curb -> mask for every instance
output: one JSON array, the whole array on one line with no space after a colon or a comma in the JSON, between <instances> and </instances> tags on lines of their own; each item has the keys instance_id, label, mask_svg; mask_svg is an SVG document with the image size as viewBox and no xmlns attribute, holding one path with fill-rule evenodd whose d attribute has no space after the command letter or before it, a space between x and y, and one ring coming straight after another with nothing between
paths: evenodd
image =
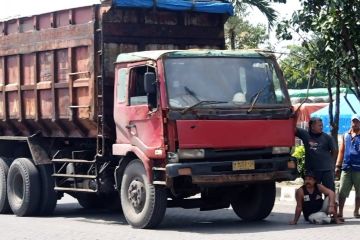
<instances>
[{"instance_id":1,"label":"curb","mask_svg":"<svg viewBox=\"0 0 360 240\"><path fill-rule=\"evenodd\" d=\"M290 202L296 202L295 198L295 194L296 190L301 186L277 186L276 189L276 197L279 201ZM349 197L346 199L345 206L354 206L355 204L355 192L353 189L350 193Z\"/></svg>"}]
</instances>

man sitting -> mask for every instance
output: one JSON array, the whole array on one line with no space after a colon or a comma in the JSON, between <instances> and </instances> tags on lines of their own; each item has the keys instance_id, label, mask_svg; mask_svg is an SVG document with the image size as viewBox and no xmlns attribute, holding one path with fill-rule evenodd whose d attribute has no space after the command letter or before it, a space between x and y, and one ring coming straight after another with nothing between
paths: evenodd
<instances>
[{"instance_id":1,"label":"man sitting","mask_svg":"<svg viewBox=\"0 0 360 240\"><path fill-rule=\"evenodd\" d=\"M338 224L343 223L337 216L336 204L335 199L335 193L321 184L316 184L316 179L314 174L310 172L306 172L304 180L304 185L297 189L296 194L296 202L297 202L294 219L288 224L295 225L298 221L302 211L306 221L309 221L310 223L321 224L334 222ZM324 201L322 194L327 195Z\"/></svg>"}]
</instances>

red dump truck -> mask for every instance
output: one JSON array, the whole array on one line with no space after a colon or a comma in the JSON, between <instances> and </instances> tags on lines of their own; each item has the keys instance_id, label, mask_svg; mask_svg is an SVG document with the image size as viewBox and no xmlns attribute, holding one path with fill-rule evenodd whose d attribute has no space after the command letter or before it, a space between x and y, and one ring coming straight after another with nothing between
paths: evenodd
<instances>
[{"instance_id":1,"label":"red dump truck","mask_svg":"<svg viewBox=\"0 0 360 240\"><path fill-rule=\"evenodd\" d=\"M224 45L224 23L231 11L231 4L221 1L177 1L193 4L189 9L172 5L156 5L167 1L141 1L147 6L136 6L137 1L116 0L96 5L64 10L0 22L0 213L12 212L18 216L47 215L52 213L58 200L66 193L75 197L84 208L110 208L123 213L129 224L137 228L154 228L162 221L167 207L200 208L200 211L231 207L240 218L251 221L266 218L273 208L275 197L275 181L293 180L297 176L296 163L290 156L290 150L294 143L294 118L285 82L273 55L259 51L223 51ZM177 50L194 48L211 50Z\"/></svg>"}]
</instances>

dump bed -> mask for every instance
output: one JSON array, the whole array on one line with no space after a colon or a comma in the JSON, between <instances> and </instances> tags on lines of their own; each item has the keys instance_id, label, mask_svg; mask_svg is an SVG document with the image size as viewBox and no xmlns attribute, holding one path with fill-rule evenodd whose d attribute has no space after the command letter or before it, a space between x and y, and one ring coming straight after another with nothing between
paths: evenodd
<instances>
[{"instance_id":1,"label":"dump bed","mask_svg":"<svg viewBox=\"0 0 360 240\"><path fill-rule=\"evenodd\" d=\"M223 26L228 13L217 13L197 12L192 9L183 11L166 9L160 9L155 6L150 8L122 6L116 3L89 6L64 10L33 16L8 20L0 23L0 136L28 136L40 131L46 137L96 137L98 133L99 122L103 116L105 135L111 139L114 132L112 115L113 107L113 82L114 68L113 63L119 53L147 50L166 49L211 48L224 49L224 35Z\"/></svg>"}]
</instances>

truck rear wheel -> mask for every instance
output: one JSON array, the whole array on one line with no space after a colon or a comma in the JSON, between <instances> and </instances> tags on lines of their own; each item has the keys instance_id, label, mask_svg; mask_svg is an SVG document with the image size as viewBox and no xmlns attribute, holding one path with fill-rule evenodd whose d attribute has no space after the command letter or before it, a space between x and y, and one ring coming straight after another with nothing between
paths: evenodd
<instances>
[{"instance_id":1,"label":"truck rear wheel","mask_svg":"<svg viewBox=\"0 0 360 240\"><path fill-rule=\"evenodd\" d=\"M141 161L137 159L129 163L126 168L122 180L120 194L122 209L127 222L132 226L136 228L154 228L160 224L165 214L167 201L165 190L161 187L150 184L143 165Z\"/></svg>"},{"instance_id":2,"label":"truck rear wheel","mask_svg":"<svg viewBox=\"0 0 360 240\"><path fill-rule=\"evenodd\" d=\"M11 213L11 209L8 201L7 190L7 179L9 168L10 162L8 159L4 158L0 158L0 214L4 214Z\"/></svg>"},{"instance_id":3,"label":"truck rear wheel","mask_svg":"<svg viewBox=\"0 0 360 240\"><path fill-rule=\"evenodd\" d=\"M246 221L256 221L264 219L270 214L273 208L275 200L276 195L275 182L266 183L250 185L249 187L235 195L231 200L231 204L234 211L240 218Z\"/></svg>"},{"instance_id":4,"label":"truck rear wheel","mask_svg":"<svg viewBox=\"0 0 360 240\"><path fill-rule=\"evenodd\" d=\"M25 158L18 158L10 165L7 181L7 192L8 196L9 204L13 212L18 216L28 216L36 214L38 212L40 201L40 191L41 187L40 180L40 175L37 169L33 163L29 159Z\"/></svg>"},{"instance_id":5,"label":"truck rear wheel","mask_svg":"<svg viewBox=\"0 0 360 240\"><path fill-rule=\"evenodd\" d=\"M54 178L51 176L53 172L53 169L52 165L39 165L38 167L41 180L41 195L40 206L39 210L38 215L43 216L47 216L52 214L56 206L57 202L57 194L53 187L55 187Z\"/></svg>"}]
</instances>

